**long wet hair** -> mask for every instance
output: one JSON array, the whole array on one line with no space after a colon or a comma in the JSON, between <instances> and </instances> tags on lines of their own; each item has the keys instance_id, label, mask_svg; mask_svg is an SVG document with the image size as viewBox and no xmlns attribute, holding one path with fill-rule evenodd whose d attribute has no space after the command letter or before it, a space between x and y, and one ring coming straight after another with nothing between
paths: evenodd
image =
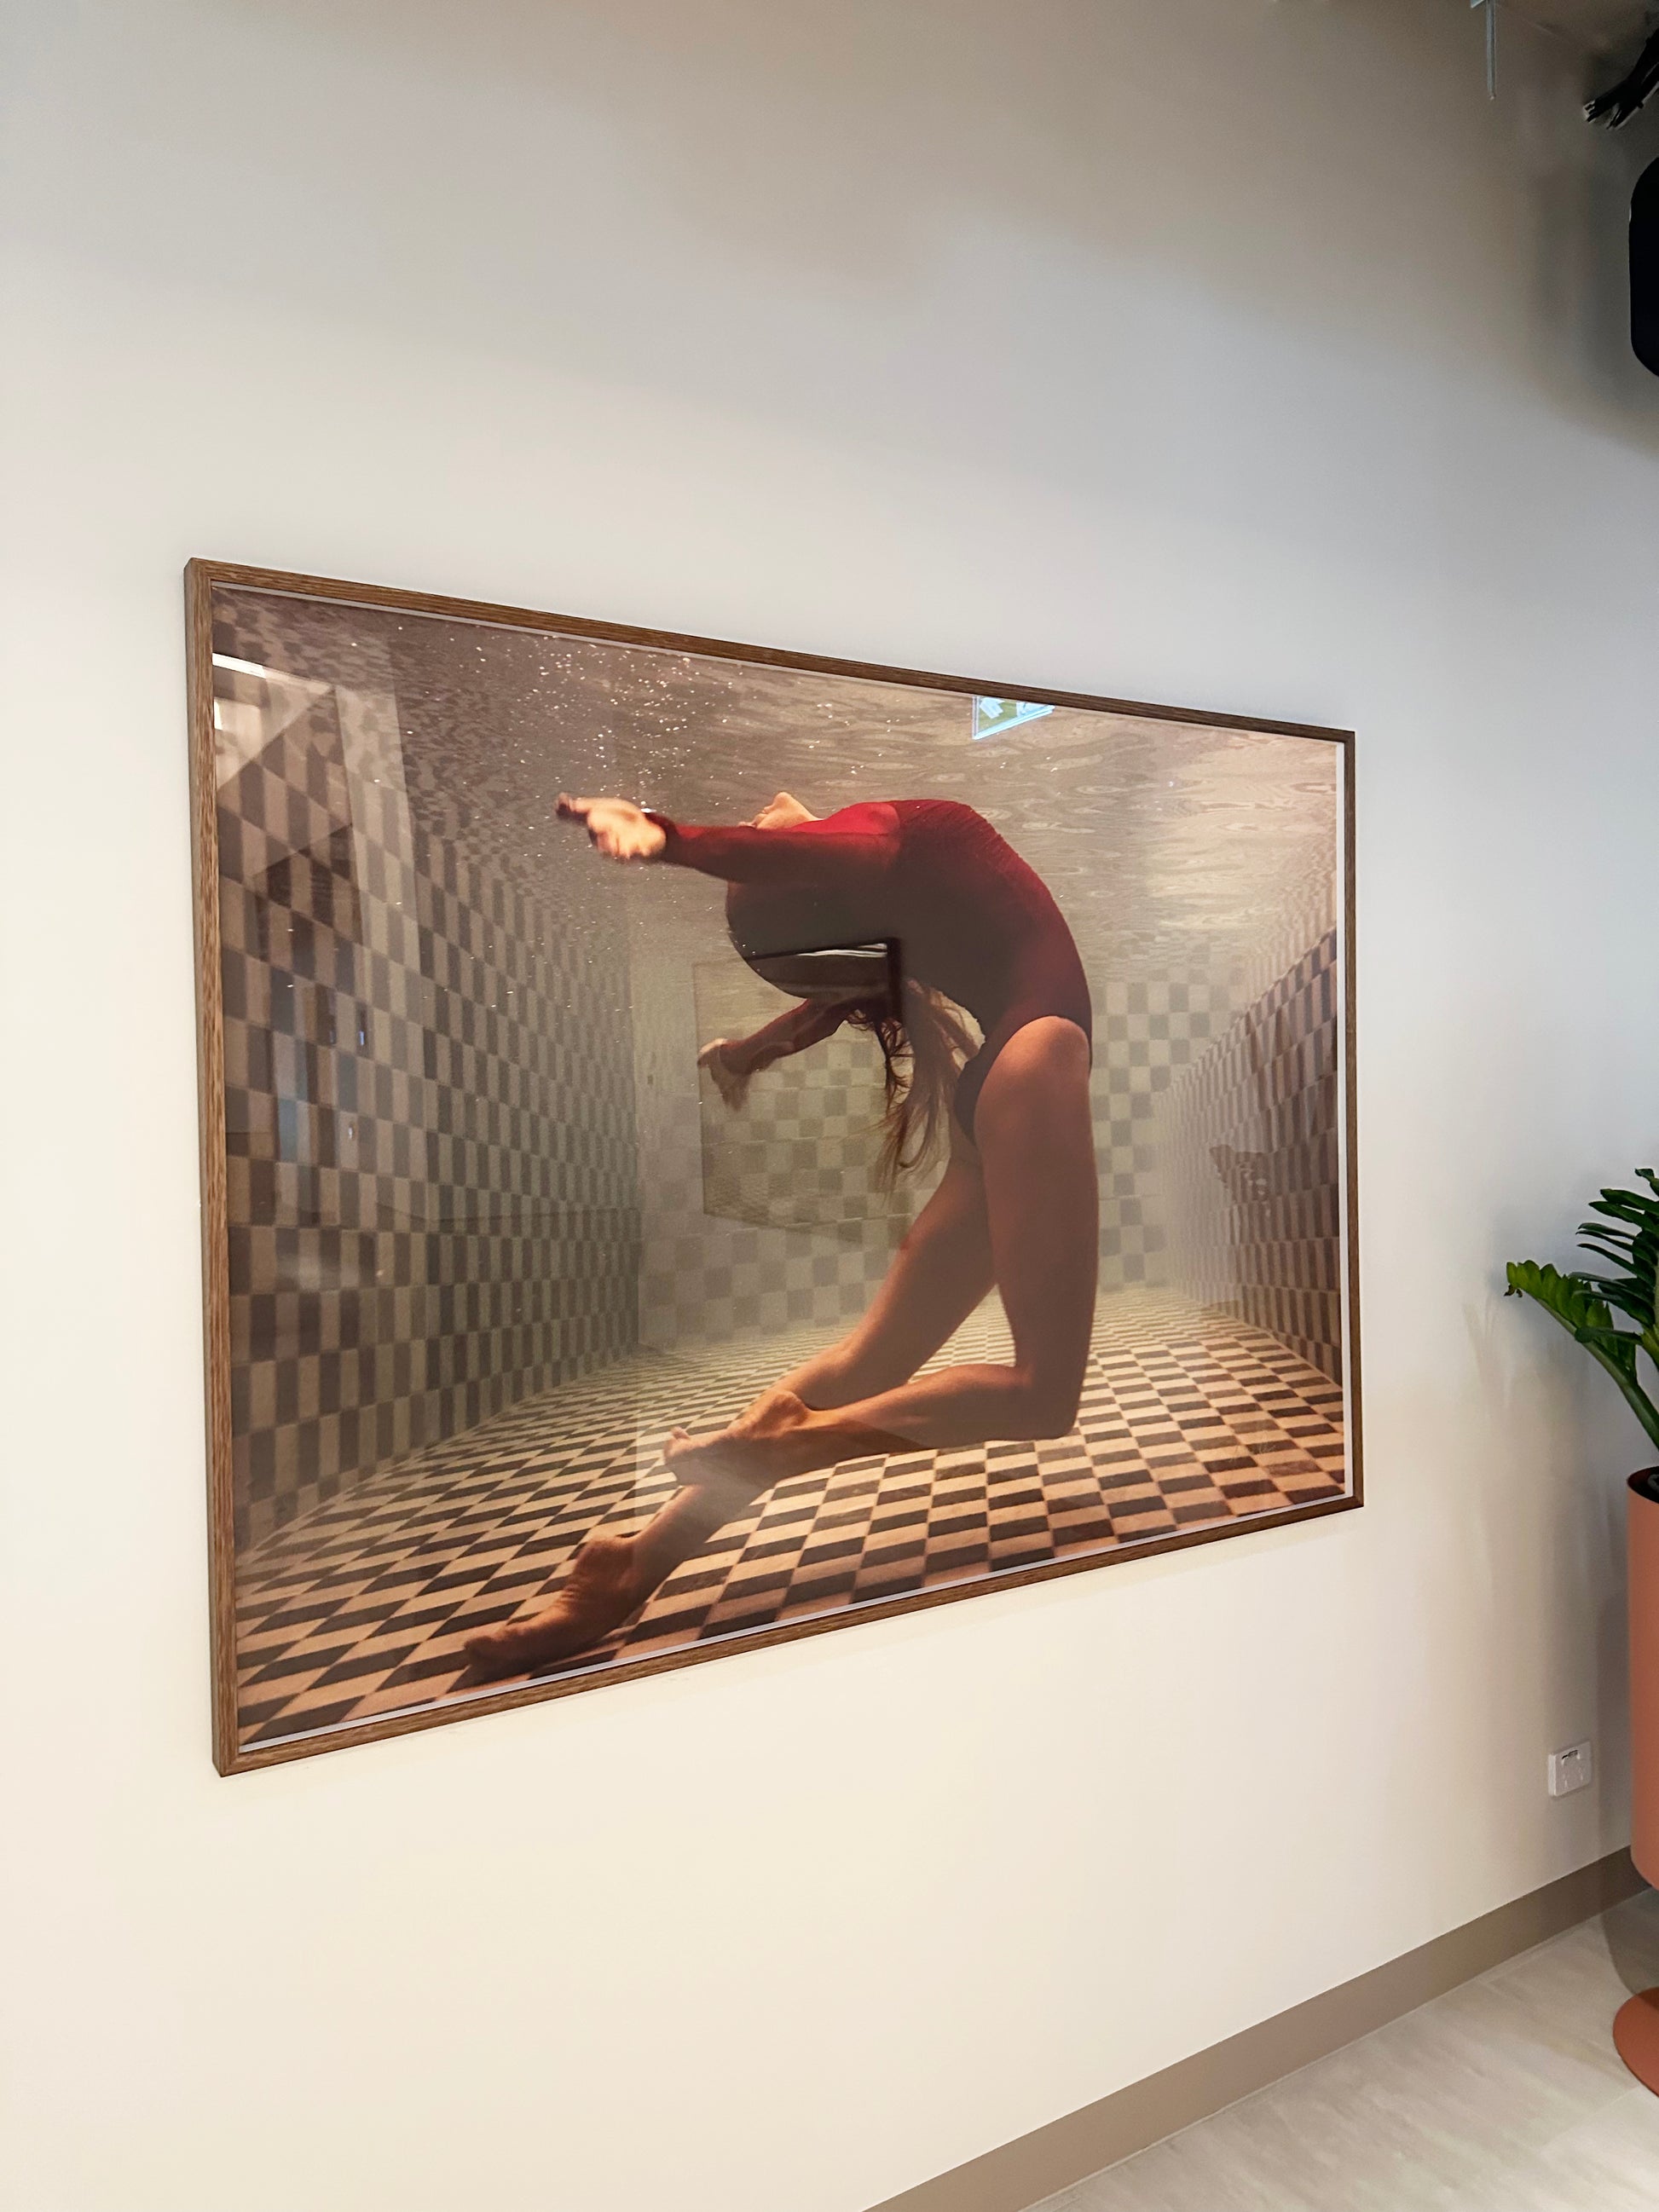
<instances>
[{"instance_id":1,"label":"long wet hair","mask_svg":"<svg viewBox=\"0 0 1659 2212\"><path fill-rule=\"evenodd\" d=\"M883 1055L884 1093L882 1144L876 1170L882 1187L891 1191L902 1173L916 1173L932 1163L948 1132L956 1079L963 1062L978 1048L955 1006L940 992L906 978L896 1005L888 998L860 1002L848 1016L848 1022L875 1037Z\"/></svg>"}]
</instances>

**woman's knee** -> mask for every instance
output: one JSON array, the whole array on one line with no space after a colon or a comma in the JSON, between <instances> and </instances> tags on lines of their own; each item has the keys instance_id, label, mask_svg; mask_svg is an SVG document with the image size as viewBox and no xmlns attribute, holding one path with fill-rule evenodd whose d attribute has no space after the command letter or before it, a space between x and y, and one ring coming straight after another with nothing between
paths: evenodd
<instances>
[{"instance_id":1,"label":"woman's knee","mask_svg":"<svg viewBox=\"0 0 1659 2212\"><path fill-rule=\"evenodd\" d=\"M1036 1442L1067 1436L1076 1425L1081 1401L1082 1376L1062 1373L1039 1373L1022 1375L1017 1390L1018 1431L1012 1440Z\"/></svg>"},{"instance_id":2,"label":"woman's knee","mask_svg":"<svg viewBox=\"0 0 1659 2212\"><path fill-rule=\"evenodd\" d=\"M1033 1425L1033 1440L1055 1439L1067 1436L1075 1427L1080 1408L1081 1390L1079 1386L1051 1389L1040 1395L1036 1405Z\"/></svg>"}]
</instances>

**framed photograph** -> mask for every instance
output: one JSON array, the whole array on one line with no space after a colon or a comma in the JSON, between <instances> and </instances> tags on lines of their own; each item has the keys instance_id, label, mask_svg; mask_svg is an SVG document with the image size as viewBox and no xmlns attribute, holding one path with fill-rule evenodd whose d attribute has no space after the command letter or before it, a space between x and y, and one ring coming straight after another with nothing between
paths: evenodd
<instances>
[{"instance_id":1,"label":"framed photograph","mask_svg":"<svg viewBox=\"0 0 1659 2212\"><path fill-rule=\"evenodd\" d=\"M187 570L200 1042L216 1759L227 1772L1358 1505L1361 1497L1353 1146L1353 758L1348 733L844 661L200 561Z\"/></svg>"}]
</instances>

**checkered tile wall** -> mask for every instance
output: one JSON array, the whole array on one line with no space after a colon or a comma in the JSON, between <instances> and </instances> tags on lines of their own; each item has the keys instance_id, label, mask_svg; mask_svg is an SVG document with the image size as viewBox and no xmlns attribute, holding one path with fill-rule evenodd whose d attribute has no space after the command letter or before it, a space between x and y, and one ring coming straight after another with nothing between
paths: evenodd
<instances>
[{"instance_id":1,"label":"checkered tile wall","mask_svg":"<svg viewBox=\"0 0 1659 2212\"><path fill-rule=\"evenodd\" d=\"M638 1217L624 938L600 919L578 947L526 891L483 871L418 825L408 801L396 698L389 684L349 688L288 671L280 601L224 594L215 633L231 1245L234 1458L239 1541L252 1542L370 1470L631 1348L637 1340Z\"/></svg>"},{"instance_id":2,"label":"checkered tile wall","mask_svg":"<svg viewBox=\"0 0 1659 2212\"><path fill-rule=\"evenodd\" d=\"M1229 1020L1233 1002L1231 980L1194 969L1183 975L1154 981L1091 980L1095 1009L1095 1062L1091 1091L1101 1183L1101 1286L1103 1292L1133 1285L1163 1285L1170 1280L1168 1254L1168 1196L1157 1120L1159 1103L1182 1073L1206 1054Z\"/></svg>"},{"instance_id":3,"label":"checkered tile wall","mask_svg":"<svg viewBox=\"0 0 1659 2212\"><path fill-rule=\"evenodd\" d=\"M1338 940L1333 927L1261 998L1238 1015L1212 1049L1171 1087L1164 1122L1171 1208L1170 1279L1182 1291L1263 1328L1336 1381L1342 1372L1340 1214Z\"/></svg>"}]
</instances>

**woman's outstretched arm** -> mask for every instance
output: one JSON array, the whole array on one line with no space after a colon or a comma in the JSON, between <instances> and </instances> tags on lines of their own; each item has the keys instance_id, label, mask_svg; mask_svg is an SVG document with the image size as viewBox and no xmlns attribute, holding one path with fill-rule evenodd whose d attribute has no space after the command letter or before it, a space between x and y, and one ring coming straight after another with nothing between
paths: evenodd
<instances>
[{"instance_id":1,"label":"woman's outstretched arm","mask_svg":"<svg viewBox=\"0 0 1659 2212\"><path fill-rule=\"evenodd\" d=\"M827 1039L842 1026L852 1010L850 1002L801 1001L746 1037L739 1040L714 1039L699 1053L698 1066L708 1067L726 1103L735 1109L742 1105L753 1076L785 1058L795 1055Z\"/></svg>"},{"instance_id":2,"label":"woman's outstretched arm","mask_svg":"<svg viewBox=\"0 0 1659 2212\"><path fill-rule=\"evenodd\" d=\"M661 859L668 865L690 868L729 884L780 884L845 888L877 884L897 851L897 817L890 803L859 804L826 819L786 828L726 827L678 824L653 814L666 835Z\"/></svg>"},{"instance_id":3,"label":"woman's outstretched arm","mask_svg":"<svg viewBox=\"0 0 1659 2212\"><path fill-rule=\"evenodd\" d=\"M824 820L775 828L681 824L624 800L572 799L562 794L557 804L561 817L583 821L597 849L618 860L652 860L696 870L725 882L846 887L878 881L898 850L898 816L890 802L865 802L847 808Z\"/></svg>"}]
</instances>

